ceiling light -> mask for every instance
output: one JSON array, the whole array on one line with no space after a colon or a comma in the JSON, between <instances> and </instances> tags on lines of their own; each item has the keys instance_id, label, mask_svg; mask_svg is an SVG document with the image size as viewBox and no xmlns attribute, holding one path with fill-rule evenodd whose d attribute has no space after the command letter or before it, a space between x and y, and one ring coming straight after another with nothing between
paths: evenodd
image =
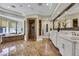
<instances>
[{"instance_id":1,"label":"ceiling light","mask_svg":"<svg viewBox=\"0 0 79 59\"><path fill-rule=\"evenodd\" d=\"M23 5L20 5L20 7L23 7Z\"/></svg>"},{"instance_id":2,"label":"ceiling light","mask_svg":"<svg viewBox=\"0 0 79 59\"><path fill-rule=\"evenodd\" d=\"M39 7L40 6L44 5L42 3L38 3Z\"/></svg>"},{"instance_id":3,"label":"ceiling light","mask_svg":"<svg viewBox=\"0 0 79 59\"><path fill-rule=\"evenodd\" d=\"M50 4L46 3L47 6Z\"/></svg>"},{"instance_id":4,"label":"ceiling light","mask_svg":"<svg viewBox=\"0 0 79 59\"><path fill-rule=\"evenodd\" d=\"M29 7L31 7L31 5L26 5Z\"/></svg>"},{"instance_id":5,"label":"ceiling light","mask_svg":"<svg viewBox=\"0 0 79 59\"><path fill-rule=\"evenodd\" d=\"M16 6L14 5L11 6L14 8L16 8Z\"/></svg>"}]
</instances>

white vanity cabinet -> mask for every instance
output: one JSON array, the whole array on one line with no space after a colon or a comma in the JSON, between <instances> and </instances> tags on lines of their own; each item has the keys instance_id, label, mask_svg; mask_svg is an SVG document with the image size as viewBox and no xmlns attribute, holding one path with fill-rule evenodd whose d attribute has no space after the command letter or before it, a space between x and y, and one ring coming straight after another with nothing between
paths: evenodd
<instances>
[{"instance_id":1,"label":"white vanity cabinet","mask_svg":"<svg viewBox=\"0 0 79 59\"><path fill-rule=\"evenodd\" d=\"M79 56L79 43L77 43L76 46L76 50L75 53L76 51L76 56Z\"/></svg>"},{"instance_id":2,"label":"white vanity cabinet","mask_svg":"<svg viewBox=\"0 0 79 59\"><path fill-rule=\"evenodd\" d=\"M72 32L74 31L64 31L56 32L56 31L52 33L51 38L51 39L55 46L59 49L60 53L64 56L79 56L79 36L76 36L72 35ZM79 33L79 32L75 31L75 33Z\"/></svg>"},{"instance_id":3,"label":"white vanity cabinet","mask_svg":"<svg viewBox=\"0 0 79 59\"><path fill-rule=\"evenodd\" d=\"M60 53L64 56L74 56L75 54L75 42L73 42L66 39L68 38L60 37L59 41L58 46Z\"/></svg>"},{"instance_id":4,"label":"white vanity cabinet","mask_svg":"<svg viewBox=\"0 0 79 59\"><path fill-rule=\"evenodd\" d=\"M60 51L61 48L61 45L62 41L60 37L58 35L57 43L57 47Z\"/></svg>"},{"instance_id":5,"label":"white vanity cabinet","mask_svg":"<svg viewBox=\"0 0 79 59\"><path fill-rule=\"evenodd\" d=\"M50 38L53 43L55 46L56 48L57 46L57 32L53 32L53 34L51 31L50 36Z\"/></svg>"}]
</instances>

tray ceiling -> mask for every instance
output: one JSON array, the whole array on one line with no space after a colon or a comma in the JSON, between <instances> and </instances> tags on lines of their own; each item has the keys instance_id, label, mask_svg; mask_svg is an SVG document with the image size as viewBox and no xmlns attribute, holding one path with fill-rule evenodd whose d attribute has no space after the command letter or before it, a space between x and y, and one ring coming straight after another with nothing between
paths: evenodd
<instances>
[{"instance_id":1,"label":"tray ceiling","mask_svg":"<svg viewBox=\"0 0 79 59\"><path fill-rule=\"evenodd\" d=\"M70 3L0 3L0 16L6 16L6 17L10 17L10 18L23 19L24 17L28 15L41 15L41 16L48 16L51 17L53 20L59 13L61 13L66 7L70 5ZM77 7L73 7L72 10ZM78 7L78 5L76 5ZM79 8L77 8L77 9L79 9ZM70 11L72 11L70 10ZM77 11L78 11L78 10Z\"/></svg>"}]
</instances>

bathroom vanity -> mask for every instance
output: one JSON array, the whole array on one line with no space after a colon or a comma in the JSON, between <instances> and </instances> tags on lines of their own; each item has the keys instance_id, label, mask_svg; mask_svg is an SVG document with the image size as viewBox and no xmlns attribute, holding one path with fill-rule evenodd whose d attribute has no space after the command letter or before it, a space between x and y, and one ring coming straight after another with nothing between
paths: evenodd
<instances>
[{"instance_id":1,"label":"bathroom vanity","mask_svg":"<svg viewBox=\"0 0 79 59\"><path fill-rule=\"evenodd\" d=\"M57 47L59 49L60 53L64 56L79 56L79 35L78 37L79 32L77 31L62 31L58 32L54 31L53 33L55 34L51 34L50 37L56 48ZM53 35L54 35L54 36L53 37Z\"/></svg>"}]
</instances>

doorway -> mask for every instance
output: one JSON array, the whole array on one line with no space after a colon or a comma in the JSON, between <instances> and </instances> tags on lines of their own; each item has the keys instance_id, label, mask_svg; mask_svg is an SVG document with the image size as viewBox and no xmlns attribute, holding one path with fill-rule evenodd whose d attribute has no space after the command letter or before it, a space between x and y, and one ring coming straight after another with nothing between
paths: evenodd
<instances>
[{"instance_id":1,"label":"doorway","mask_svg":"<svg viewBox=\"0 0 79 59\"><path fill-rule=\"evenodd\" d=\"M34 19L30 18L26 19L28 20L28 41L36 41L36 37L35 26L35 17Z\"/></svg>"},{"instance_id":2,"label":"doorway","mask_svg":"<svg viewBox=\"0 0 79 59\"><path fill-rule=\"evenodd\" d=\"M42 24L41 20L39 20L39 36L41 36L41 30Z\"/></svg>"}]
</instances>

